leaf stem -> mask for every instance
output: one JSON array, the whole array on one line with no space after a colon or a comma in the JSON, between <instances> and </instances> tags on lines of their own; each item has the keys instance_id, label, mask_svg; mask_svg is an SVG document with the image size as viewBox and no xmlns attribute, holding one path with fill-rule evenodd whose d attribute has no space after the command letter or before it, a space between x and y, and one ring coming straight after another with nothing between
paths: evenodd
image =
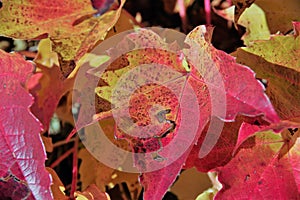
<instances>
[{"instance_id":1,"label":"leaf stem","mask_svg":"<svg viewBox=\"0 0 300 200\"><path fill-rule=\"evenodd\" d=\"M73 148L69 150L62 155L50 165L50 168L55 168L57 165L71 154L73 153Z\"/></svg>"},{"instance_id":2,"label":"leaf stem","mask_svg":"<svg viewBox=\"0 0 300 200\"><path fill-rule=\"evenodd\" d=\"M53 144L53 148L55 148L69 143L75 141L75 138L70 138L72 139L67 140L69 141L65 140L59 141Z\"/></svg>"},{"instance_id":3,"label":"leaf stem","mask_svg":"<svg viewBox=\"0 0 300 200\"><path fill-rule=\"evenodd\" d=\"M79 144L78 136L75 137L75 138L73 150L73 161L72 178L72 182L71 186L70 199L75 199L74 195L76 191L77 187L77 177L78 165L77 167L78 163L78 154L77 156L78 150L78 142Z\"/></svg>"},{"instance_id":4,"label":"leaf stem","mask_svg":"<svg viewBox=\"0 0 300 200\"><path fill-rule=\"evenodd\" d=\"M187 24L186 11L184 3L184 0L178 0L179 12L179 14L181 18L182 24L182 28L184 33L187 33Z\"/></svg>"},{"instance_id":5,"label":"leaf stem","mask_svg":"<svg viewBox=\"0 0 300 200\"><path fill-rule=\"evenodd\" d=\"M211 7L210 0L204 0L204 6L206 18L206 24L209 25L211 24Z\"/></svg>"}]
</instances>

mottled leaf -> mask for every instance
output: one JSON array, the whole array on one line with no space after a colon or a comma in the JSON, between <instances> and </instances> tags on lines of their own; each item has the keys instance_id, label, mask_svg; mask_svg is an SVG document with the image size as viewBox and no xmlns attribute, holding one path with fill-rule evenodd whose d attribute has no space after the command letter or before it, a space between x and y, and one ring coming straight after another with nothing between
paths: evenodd
<instances>
[{"instance_id":1,"label":"mottled leaf","mask_svg":"<svg viewBox=\"0 0 300 200\"><path fill-rule=\"evenodd\" d=\"M33 70L33 65L23 59L21 55L15 54L10 54L0 51L0 93L1 91L0 108L0 157L1 161L0 168L0 197L6 199L52 199L50 187L50 175L46 172L44 163L46 158L45 151L41 140L40 133L42 129L40 123L33 115L29 109L33 102L32 96L26 91L24 87Z\"/></svg>"},{"instance_id":2,"label":"mottled leaf","mask_svg":"<svg viewBox=\"0 0 300 200\"><path fill-rule=\"evenodd\" d=\"M118 128L117 137L126 138L132 143L134 152L138 153L155 152L160 148L159 141L163 149L155 157L135 157L137 168L143 172L155 165L164 167L150 172L144 172L141 176L141 183L145 188L144 199L161 199L178 175L194 144L198 139L204 127L210 120L211 114L227 121L234 121L237 115L241 114L253 117L260 115L270 123L278 122L278 118L264 91L263 86L255 79L254 74L249 68L235 63L234 58L216 49L209 43L212 33L212 29L206 29L203 25L194 29L187 37L185 42L190 46L183 51L186 57L186 61L182 58L182 53L175 48L174 44L167 44L157 35L148 30L143 30L130 34L125 39L130 40L134 43L136 48L144 48L130 51L113 62L101 76L104 83L95 89L98 96L114 104L112 112L117 111L120 115L117 119L126 119L126 106L122 108L129 101L129 113L134 122L127 124L126 120L117 122ZM139 76L132 75L123 80L124 85L120 84L120 77L136 67L145 65L144 70L140 67ZM175 147L170 150L164 150L172 140L178 145L183 144L189 144L184 151ZM162 76L163 72L157 65L153 65L150 71L146 66L152 63L164 65L173 71ZM148 134L146 140L127 136L119 130L124 128L132 135L139 136L144 133ZM113 96L120 93L114 93L118 87L125 91L134 91L128 101L127 92L118 96ZM134 129L135 125L142 127L152 122L152 129ZM136 83L150 82L134 90L132 79ZM149 83L155 78L163 81L164 85ZM226 104L217 98L222 94L226 100ZM196 129L190 125L196 121L200 124ZM171 120L175 122L175 128L169 129ZM201 116L194 116L198 106ZM115 52L124 46L126 42L116 47ZM218 135L208 134L206 138L218 137ZM164 110L161 120L156 115ZM212 104L217 104L217 109L212 111ZM193 132L196 134L192 140L188 142ZM225 105L224 113L218 106ZM173 160L169 165L163 160ZM176 94L181 97L179 102L176 98ZM173 161L175 155L182 155ZM173 51L166 51L169 47ZM177 111L180 102L180 111ZM185 86L190 85L191 89ZM162 134L167 131L166 135ZM223 85L219 85L220 81Z\"/></svg>"},{"instance_id":3,"label":"mottled leaf","mask_svg":"<svg viewBox=\"0 0 300 200\"><path fill-rule=\"evenodd\" d=\"M294 22L294 29L295 35L272 35L270 39L262 41L257 41L249 46L247 47L243 47L242 49L248 52L259 56L271 63L272 63L288 67L288 68L293 69L299 72L300 70L300 39L299 34L300 28L299 26L300 22Z\"/></svg>"},{"instance_id":4,"label":"mottled leaf","mask_svg":"<svg viewBox=\"0 0 300 200\"><path fill-rule=\"evenodd\" d=\"M292 30L291 20L292 21L300 21L300 5L299 0L294 0L284 1L284 2L280 0L256 0L255 3L264 10L269 28L270 32L274 34L278 32L285 34Z\"/></svg>"},{"instance_id":5,"label":"mottled leaf","mask_svg":"<svg viewBox=\"0 0 300 200\"><path fill-rule=\"evenodd\" d=\"M299 92L300 88L300 79L299 48L299 36L288 35L288 36L277 35L272 37L272 39L267 41L259 41L255 42L253 47L243 49L239 49L236 54L237 58L237 62L250 66L256 73L257 78L261 80L267 85L266 92L270 98L270 99L281 119L294 121L299 123L300 114L300 96ZM256 55L246 52L245 50L258 54ZM270 62L276 63L274 65ZM268 50L264 48L270 48Z\"/></svg>"},{"instance_id":6,"label":"mottled leaf","mask_svg":"<svg viewBox=\"0 0 300 200\"><path fill-rule=\"evenodd\" d=\"M92 156L99 155L99 151L103 151L102 147L105 145L103 140L97 133L97 126L94 124L85 128L85 134L80 138L84 138L84 144L89 148L80 150L78 157L82 160L79 170L80 175L80 179L82 183L82 189L86 188L91 184L95 184L100 190L104 192L106 186L110 188L117 184L126 183L132 199L137 199L141 191L141 187L138 181L138 173L128 173L120 171L122 169L114 169L100 162ZM119 148L126 150L130 150L129 145L126 141L122 140L114 140L114 120L111 118L104 120L100 121L100 125L106 136L110 141ZM96 173L90 173L92 169Z\"/></svg>"},{"instance_id":7,"label":"mottled leaf","mask_svg":"<svg viewBox=\"0 0 300 200\"><path fill-rule=\"evenodd\" d=\"M58 53L59 57L60 65L62 71L65 77L69 75L75 67L76 64L82 56L89 51L100 41L104 40L107 33L113 27L117 21L120 15L123 6L126 0L122 0L121 4L117 10L112 10L107 12L99 17L93 16L80 22L74 26L73 25L73 29L67 32L68 36L64 38L51 38L53 45L53 50Z\"/></svg>"},{"instance_id":8,"label":"mottled leaf","mask_svg":"<svg viewBox=\"0 0 300 200\"><path fill-rule=\"evenodd\" d=\"M91 5L90 0L62 1L57 0L51 1L41 0L43 1L35 0L31 1L27 0L23 1L10 1L4 0L2 3L2 7L0 11L0 34L20 39L31 39L36 38L45 34L53 38L59 38L70 37L70 35L74 30L73 23L81 17L95 13Z\"/></svg>"},{"instance_id":9,"label":"mottled leaf","mask_svg":"<svg viewBox=\"0 0 300 200\"><path fill-rule=\"evenodd\" d=\"M36 1L14 2L4 1L3 6L0 11L0 33L6 36L24 39L44 38L48 36L53 41L52 49L58 53L61 70L64 76L67 77L75 67L76 63L87 51L92 49L99 40L103 40L108 31L110 30L117 21L120 15L121 9L125 1L126 0L121 1L120 7L115 11L110 11L98 17L91 15L96 12L92 7L90 0L78 1L54 1Z\"/></svg>"},{"instance_id":10,"label":"mottled leaf","mask_svg":"<svg viewBox=\"0 0 300 200\"><path fill-rule=\"evenodd\" d=\"M248 139L235 157L226 165L218 169L218 179L224 185L220 192L216 195L215 199L230 199L234 198L241 199L246 199L250 198L259 199L299 199L300 195L299 169L300 141L297 137L299 135L294 134L296 141L294 144L289 140L284 140L278 135L274 134L271 132L260 132ZM283 151L285 145L290 147L293 146L290 151L282 156L281 152Z\"/></svg>"}]
</instances>

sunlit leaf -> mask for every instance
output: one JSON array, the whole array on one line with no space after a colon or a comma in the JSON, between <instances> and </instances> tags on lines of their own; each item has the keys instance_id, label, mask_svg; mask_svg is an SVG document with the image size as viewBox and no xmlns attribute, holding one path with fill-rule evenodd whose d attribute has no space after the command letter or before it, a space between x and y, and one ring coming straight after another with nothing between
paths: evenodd
<instances>
[{"instance_id":1,"label":"sunlit leaf","mask_svg":"<svg viewBox=\"0 0 300 200\"><path fill-rule=\"evenodd\" d=\"M255 1L256 0L232 0L232 2L235 6L234 13L234 21L236 25L238 21L243 12L252 5Z\"/></svg>"},{"instance_id":2,"label":"sunlit leaf","mask_svg":"<svg viewBox=\"0 0 300 200\"><path fill-rule=\"evenodd\" d=\"M137 48L146 46L142 49L133 50L115 60L101 76L104 83L95 89L98 96L114 104L113 110L120 110L120 120L127 113L122 110L122 105L126 105L126 96L116 96L117 101L112 102L113 90L116 86L123 87L122 91L130 91L132 87L130 80L141 81L157 77L157 79L172 80L165 82L164 86L152 83L141 86L131 94L129 112L135 124L127 124L125 119L122 124L116 124L121 127L115 135L120 138L126 138L130 142L135 153L143 153L159 150L159 140L164 148L174 139L178 144L185 143L189 136L178 134L179 127L185 134L196 131L196 138L184 152L176 148L171 151L161 152L157 156L163 159L171 159L176 155L182 155L169 165L163 165L164 162L158 163L155 156L148 161L135 159L138 169L145 170L155 163L165 167L155 171L142 173L140 180L145 189L144 194L144 199L160 199L175 180L195 143L203 131L205 125L209 122L212 112L211 108L212 104L210 95L224 94L226 98L225 113L220 110L213 114L225 121L234 121L237 115L241 114L253 117L260 115L270 123L278 122L278 118L267 97L264 93L264 88L254 77L254 73L247 67L236 64L234 58L214 48L209 43L212 33L212 29L207 30L202 26L195 28L187 37L186 41L190 47L184 50L190 70L184 65L184 60L181 56L180 52L174 53L164 50L173 46L166 43L155 34L149 31L143 30L129 35L127 39L135 43ZM175 72L161 77L162 70L152 66L151 70L145 70L133 79L129 77L125 85L117 85L120 77L136 67L152 63L156 63L167 66ZM142 130L133 127L149 125L150 121L154 125L149 133L155 135L144 139L127 136L121 130L126 129L132 135L144 134ZM165 130L169 130L171 123L165 123L161 126L158 120L153 120L158 112L163 110L167 111L162 121L167 120L174 121L176 127L160 139ZM182 120L195 122L194 113L198 104L200 113L198 130L189 124L184 124ZM223 82L224 88L214 82L217 74ZM183 110L188 110L189 116L182 116ZM193 90L189 90L183 85L190 84ZM182 95L179 102L176 98L177 93ZM193 94L198 102L194 106ZM182 103L179 111L177 111L179 103Z\"/></svg>"},{"instance_id":3,"label":"sunlit leaf","mask_svg":"<svg viewBox=\"0 0 300 200\"><path fill-rule=\"evenodd\" d=\"M255 3L263 9L266 15L267 22L271 33L274 34L278 32L285 34L292 30L294 28L293 27L290 23L293 21L300 21L300 15L299 11L300 9L300 5L299 0L294 0L284 1L284 2L280 0L256 0Z\"/></svg>"},{"instance_id":4,"label":"sunlit leaf","mask_svg":"<svg viewBox=\"0 0 300 200\"><path fill-rule=\"evenodd\" d=\"M288 67L288 68L293 69L299 72L300 70L300 39L299 34L300 28L299 26L300 22L294 22L294 29L295 35L272 35L270 39L262 41L257 41L249 46L247 47L243 47L242 49L248 52L259 56L271 63L272 63Z\"/></svg>"},{"instance_id":5,"label":"sunlit leaf","mask_svg":"<svg viewBox=\"0 0 300 200\"><path fill-rule=\"evenodd\" d=\"M238 24L246 28L246 32L241 39L243 40L245 45L247 46L251 44L255 40L266 40L270 38L270 33L266 19L264 11L258 6L255 4L253 4L243 12L239 19L237 23ZM229 20L233 21L234 19L234 6L231 7L224 10L216 10L215 12L226 19Z\"/></svg>"},{"instance_id":6,"label":"sunlit leaf","mask_svg":"<svg viewBox=\"0 0 300 200\"><path fill-rule=\"evenodd\" d=\"M299 139L296 139L296 144L290 144L289 140L284 140L278 135L274 134L271 132L261 132L250 138L249 138L236 156L225 166L218 169L219 173L219 181L224 185L220 192L216 195L216 199L226 199L237 198L242 199L244 198L267 199L279 198L284 199L298 199L300 194L299 171L299 164L300 146ZM289 152L282 157L280 152L285 145L293 146Z\"/></svg>"},{"instance_id":7,"label":"sunlit leaf","mask_svg":"<svg viewBox=\"0 0 300 200\"><path fill-rule=\"evenodd\" d=\"M287 35L288 36L274 35L270 40L264 41L258 41L253 44L253 46L237 50L237 62L247 65L256 72L257 76L260 80L264 81L267 86L266 91L277 112L282 119L294 121L299 123L300 115L300 96L299 92L300 88L300 73L299 54L299 36ZM252 53L245 52L247 51L252 52Z\"/></svg>"},{"instance_id":8,"label":"sunlit leaf","mask_svg":"<svg viewBox=\"0 0 300 200\"><path fill-rule=\"evenodd\" d=\"M137 199L141 191L141 187L138 181L138 173L128 173L117 170L119 169L114 169L100 162L92 156L96 154L97 149L88 149L93 151L92 155L87 149L81 149L78 156L82 161L79 170L80 178L82 185L82 189L86 189L89 185L94 184L101 190L99 191L105 192L105 187L111 188L117 184L126 183L132 199ZM126 150L130 150L129 145L126 141L122 140L114 140L114 119L110 118L100 122L101 127L103 130L106 136L112 143L118 147ZM87 127L86 126L84 137L85 142L83 143L88 147L95 147L99 145L101 146L101 140L98 136L97 130L97 126L92 125ZM96 173L90 173L92 169ZM98 149L99 152L104 150Z\"/></svg>"},{"instance_id":9,"label":"sunlit leaf","mask_svg":"<svg viewBox=\"0 0 300 200\"><path fill-rule=\"evenodd\" d=\"M52 198L50 187L50 175L46 172L44 164L46 157L40 134L42 129L40 123L33 115L29 109L33 102L32 96L26 91L24 87L33 70L33 65L25 61L21 55L15 54L9 54L0 50L0 90L1 94L0 105L0 154L1 163L0 168L0 197L6 199L43 199L47 200Z\"/></svg>"}]
</instances>

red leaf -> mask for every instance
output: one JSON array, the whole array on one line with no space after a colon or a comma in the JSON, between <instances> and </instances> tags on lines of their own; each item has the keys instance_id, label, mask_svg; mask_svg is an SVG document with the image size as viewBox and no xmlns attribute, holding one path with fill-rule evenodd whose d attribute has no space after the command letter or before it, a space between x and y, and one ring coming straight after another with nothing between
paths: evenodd
<instances>
[{"instance_id":1,"label":"red leaf","mask_svg":"<svg viewBox=\"0 0 300 200\"><path fill-rule=\"evenodd\" d=\"M169 188L179 175L182 168L182 165L186 159L187 153L184 153L179 159L167 166L163 167L163 168L156 171L155 171L144 173L140 176L140 182L143 186L144 188L144 192L143 197L145 200L152 199L162 199L165 194L168 190Z\"/></svg>"},{"instance_id":2,"label":"red leaf","mask_svg":"<svg viewBox=\"0 0 300 200\"><path fill-rule=\"evenodd\" d=\"M219 172L218 177L223 186L220 192L216 195L216 199L249 199L251 196L251 199L300 199L300 169L299 161L300 157L300 139L297 139L297 134L294 135L292 140L285 140L283 141L281 137L270 132L260 132L246 141L247 145L244 143L244 147L240 149L239 153L226 165L218 169ZM286 147L292 148L287 154ZM297 140L294 143L293 140Z\"/></svg>"},{"instance_id":3,"label":"red leaf","mask_svg":"<svg viewBox=\"0 0 300 200\"><path fill-rule=\"evenodd\" d=\"M31 109L34 115L41 121L43 125L45 130L48 130L50 121L59 102L62 96L67 92L72 89L74 79L72 78L65 79L62 75L58 67L54 65L50 68L37 64L37 65L41 70L41 72L37 73L32 76L28 82L28 87L31 93L35 97L35 101L32 106Z\"/></svg>"},{"instance_id":4,"label":"red leaf","mask_svg":"<svg viewBox=\"0 0 300 200\"><path fill-rule=\"evenodd\" d=\"M135 156L135 165L142 172L141 183L145 186L144 199L161 199L178 175L193 146L200 136L204 128L213 116L220 119L213 124L211 128L216 128L214 134L210 129L200 145L201 149L197 156L205 156L215 144L222 131L222 122L227 121L234 121L237 115L244 115L250 117L260 116L269 123L274 123L280 121L264 91L264 87L255 78L253 71L246 67L235 63L234 58L227 54L214 48L209 42L212 33L212 29L207 30L203 25L193 30L185 39L190 48L178 50L174 44L166 44L162 38L150 31L143 29L128 35L119 45L109 51L114 53L128 48L127 44L134 43L137 49L129 51L116 59L113 55L109 54L113 62L101 76L101 81L95 91L102 98L114 104L112 109L118 127L116 136L120 138L126 138L132 145L134 153L141 153ZM88 113L82 112L79 123L82 127L83 121L89 119ZM99 111L99 119L107 117L110 113ZM138 66L144 66L139 68L138 75L134 73L128 76L130 70L134 70ZM144 84L133 91L136 82ZM89 73L96 72L100 69L94 67ZM183 52L186 56L190 69L185 62ZM161 80L163 84L155 84L154 78L157 81ZM153 170L152 166L159 167L159 169ZM233 152L235 143L230 147ZM146 128L151 122L151 129ZM158 66L152 65L148 68L153 63L159 64ZM113 96L113 91L119 95ZM165 68L159 68L162 64ZM132 91L128 95L126 91ZM170 143L174 145L171 149ZM154 154L144 154L150 152ZM142 136L147 138L138 138Z\"/></svg>"},{"instance_id":5,"label":"red leaf","mask_svg":"<svg viewBox=\"0 0 300 200\"><path fill-rule=\"evenodd\" d=\"M216 144L213 148L209 153L209 154L202 158L199 158L199 152L204 139L207 136L208 126L206 126L197 143L193 148L185 164L184 168L196 167L199 171L203 172L207 172L216 168L222 166L226 165L233 157L237 149L244 141L257 132L263 130L269 130L273 128L267 124L270 124L262 120L258 117L250 118L242 116L238 116L234 122L227 122L225 123L221 134ZM212 123L221 123L219 122L214 122L215 121L219 121L221 120L215 117L211 119L213 121ZM210 134L214 134L213 130Z\"/></svg>"},{"instance_id":6,"label":"red leaf","mask_svg":"<svg viewBox=\"0 0 300 200\"><path fill-rule=\"evenodd\" d=\"M197 145L194 145L192 150L190 153L188 158L185 163L184 168L196 167L199 171L203 172L207 172L219 166L223 166L231 160L233 151L236 145L237 140L240 126L242 122L242 118L240 118L234 122L225 123L221 134L216 144L213 149L209 153L209 154L202 158L199 158L199 152L204 139L207 136L208 126L206 126L197 143ZM218 121L218 118L213 118L212 121Z\"/></svg>"},{"instance_id":7,"label":"red leaf","mask_svg":"<svg viewBox=\"0 0 300 200\"><path fill-rule=\"evenodd\" d=\"M33 69L33 65L25 61L19 54L10 54L0 51L0 89L1 93L0 106L1 111L0 118L0 157L1 161L0 168L0 189L2 198L23 199L21 198L36 199L52 199L50 187L50 175L45 171L44 163L46 158L40 135L39 134L42 129L39 121L30 113L29 108L33 104L33 99L27 91L23 88Z\"/></svg>"}]
</instances>

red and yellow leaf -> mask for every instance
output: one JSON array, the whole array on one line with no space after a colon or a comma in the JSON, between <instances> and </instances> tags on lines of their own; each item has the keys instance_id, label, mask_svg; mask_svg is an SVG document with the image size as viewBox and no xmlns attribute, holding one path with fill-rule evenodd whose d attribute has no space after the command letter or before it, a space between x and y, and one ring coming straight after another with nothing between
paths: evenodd
<instances>
[{"instance_id":1,"label":"red and yellow leaf","mask_svg":"<svg viewBox=\"0 0 300 200\"><path fill-rule=\"evenodd\" d=\"M144 153L154 151L158 151L158 155L147 159L135 158L137 168L142 171L141 182L145 188L144 199L160 199L175 180L194 145L212 116L218 117L224 121L234 121L238 113L250 117L262 116L264 120L270 123L274 123L280 121L265 93L263 86L255 79L254 74L249 68L235 63L234 58L216 49L209 43L212 32L211 28L207 30L202 26L193 30L186 38L189 48L184 50L186 62L179 51L167 51L167 48L176 47L166 43L157 35L145 29L128 35L128 39L132 41L138 49L130 51L114 61L101 76L103 84L96 88L98 96L114 104L112 112L117 111L121 115L117 118L126 119L126 105L122 111L122 107L129 100L129 113L135 124L130 124L123 120L121 124L116 125L121 129L117 129L116 136L120 138L125 138L130 142L135 153ZM164 85L154 84L145 84L131 94L130 101L125 95L115 96L112 91L119 87L124 91L131 91L135 84L154 77L165 80ZM123 85L118 85L120 77L139 66L146 66L155 63L166 66L174 72L163 76L161 68L155 65L150 69L140 69L138 76L128 77ZM224 114L219 109L212 111L212 103L220 105L220 99L213 99L214 95L224 94L226 101ZM190 145L183 151L176 148L162 152L157 150L166 148L172 140L179 144L184 143ZM133 127L138 126L146 126L151 123L155 126L145 132L143 128L139 129ZM162 169L147 172L153 164L162 165ZM164 111L163 125L157 119L157 114ZM182 155L172 162L168 164L157 160L173 160L175 155ZM195 138L188 142L190 136L186 134L196 132ZM176 123L174 129L169 129L170 121ZM148 134L146 139L137 138L144 133ZM200 124L195 130L191 124L196 122ZM197 111L201 114L197 120L194 115ZM224 85L223 88L217 84L221 81ZM180 95L180 100L176 99L176 94ZM219 137L208 134L206 137ZM191 85L191 90L184 85ZM166 130L172 130L165 135ZM185 112L190 115L181 115ZM118 49L123 47L116 47L116 52ZM124 127L130 134L124 131ZM217 77L221 79L216 81Z\"/></svg>"},{"instance_id":2,"label":"red and yellow leaf","mask_svg":"<svg viewBox=\"0 0 300 200\"><path fill-rule=\"evenodd\" d=\"M256 41L252 46L238 50L236 55L237 57L237 62L247 65L256 72L258 78L265 82L266 86L266 92L275 108L281 119L293 121L299 123L300 119L300 96L299 92L300 88L300 59L299 61L300 49L299 38L298 34L299 30L296 25L300 23L293 23L295 24L295 35L289 35L285 36L281 35L273 35L271 39L266 41Z\"/></svg>"}]
</instances>

